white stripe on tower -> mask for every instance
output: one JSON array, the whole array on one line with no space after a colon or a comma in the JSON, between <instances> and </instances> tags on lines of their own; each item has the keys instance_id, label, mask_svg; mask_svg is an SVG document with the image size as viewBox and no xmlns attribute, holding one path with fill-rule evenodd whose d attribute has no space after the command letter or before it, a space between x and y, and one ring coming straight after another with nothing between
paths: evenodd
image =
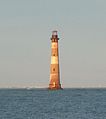
<instances>
[{"instance_id":1,"label":"white stripe on tower","mask_svg":"<svg viewBox=\"0 0 106 119\"><path fill-rule=\"evenodd\" d=\"M58 56L51 56L51 64L58 64L59 63L58 60Z\"/></svg>"}]
</instances>

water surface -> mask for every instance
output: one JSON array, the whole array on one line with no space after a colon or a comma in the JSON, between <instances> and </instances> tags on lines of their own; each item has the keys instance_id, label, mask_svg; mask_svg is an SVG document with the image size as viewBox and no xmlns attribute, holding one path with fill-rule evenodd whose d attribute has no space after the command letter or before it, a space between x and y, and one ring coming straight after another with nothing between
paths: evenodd
<instances>
[{"instance_id":1,"label":"water surface","mask_svg":"<svg viewBox=\"0 0 106 119\"><path fill-rule=\"evenodd\" d=\"M31 90L23 89L0 89L0 119L106 119L106 89L67 89L55 91L51 91L46 89L29 89Z\"/></svg>"}]
</instances>

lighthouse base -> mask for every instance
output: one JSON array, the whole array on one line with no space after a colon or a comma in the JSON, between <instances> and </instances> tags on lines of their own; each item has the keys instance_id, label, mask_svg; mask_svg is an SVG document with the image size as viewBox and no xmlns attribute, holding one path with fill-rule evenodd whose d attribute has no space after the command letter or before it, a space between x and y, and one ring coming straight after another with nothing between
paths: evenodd
<instances>
[{"instance_id":1,"label":"lighthouse base","mask_svg":"<svg viewBox=\"0 0 106 119\"><path fill-rule=\"evenodd\" d=\"M49 84L49 88L47 89L52 90L58 90L62 89L61 86L61 84L55 84L55 87L53 84Z\"/></svg>"}]
</instances>

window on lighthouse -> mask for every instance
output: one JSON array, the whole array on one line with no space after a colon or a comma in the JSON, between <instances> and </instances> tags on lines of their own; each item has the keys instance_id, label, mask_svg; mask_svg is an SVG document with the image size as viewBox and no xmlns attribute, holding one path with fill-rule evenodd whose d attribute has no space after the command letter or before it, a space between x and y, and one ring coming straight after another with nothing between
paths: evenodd
<instances>
[{"instance_id":1,"label":"window on lighthouse","mask_svg":"<svg viewBox=\"0 0 106 119\"><path fill-rule=\"evenodd\" d=\"M53 71L55 71L55 68L53 68Z\"/></svg>"}]
</instances>

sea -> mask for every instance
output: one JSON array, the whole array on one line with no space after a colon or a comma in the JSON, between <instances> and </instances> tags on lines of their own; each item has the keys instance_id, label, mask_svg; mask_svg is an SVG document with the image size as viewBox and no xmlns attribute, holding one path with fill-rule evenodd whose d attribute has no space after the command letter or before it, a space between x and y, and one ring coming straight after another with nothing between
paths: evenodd
<instances>
[{"instance_id":1,"label":"sea","mask_svg":"<svg viewBox=\"0 0 106 119\"><path fill-rule=\"evenodd\" d=\"M106 119L106 89L73 89L69 88L71 89L56 90L52 91L47 89L0 89L0 119Z\"/></svg>"}]
</instances>

